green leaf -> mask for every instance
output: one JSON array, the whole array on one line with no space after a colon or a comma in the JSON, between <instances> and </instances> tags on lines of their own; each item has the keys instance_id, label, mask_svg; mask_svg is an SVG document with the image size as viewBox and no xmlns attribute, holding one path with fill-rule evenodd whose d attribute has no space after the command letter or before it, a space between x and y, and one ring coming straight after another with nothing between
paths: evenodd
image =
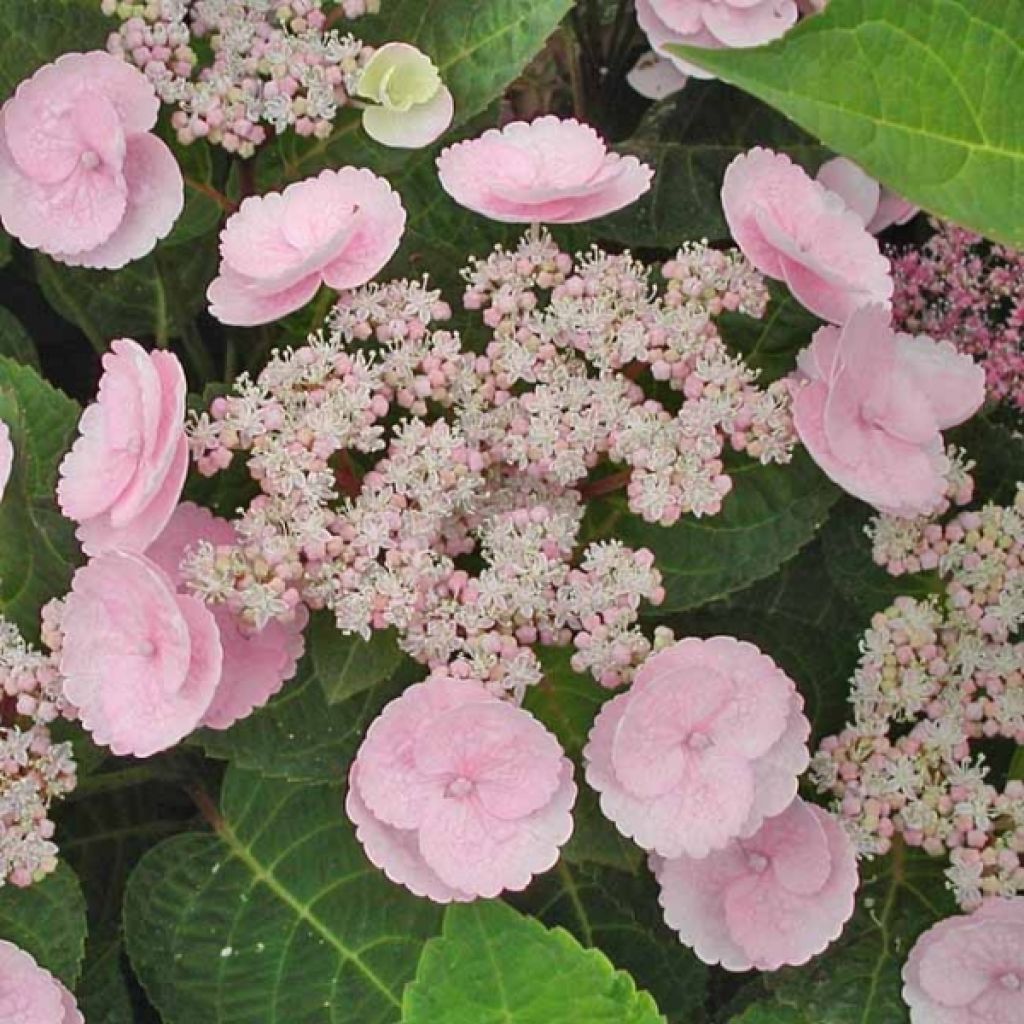
<instances>
[{"instance_id":1,"label":"green leaf","mask_svg":"<svg viewBox=\"0 0 1024 1024\"><path fill-rule=\"evenodd\" d=\"M652 618L697 607L739 590L774 572L813 538L840 494L800 448L789 465L764 465L747 459L727 469L735 483L719 514L698 519L689 515L670 528L647 523L625 511L622 499L614 499L620 516L612 520L614 532L628 546L649 548L655 555L667 594L663 605L647 610ZM610 527L604 523L602 533Z\"/></svg>"},{"instance_id":2,"label":"green leaf","mask_svg":"<svg viewBox=\"0 0 1024 1024\"><path fill-rule=\"evenodd\" d=\"M15 454L12 474L0 506L0 610L18 625L28 639L38 638L40 607L50 599L64 594L79 556L73 525L59 513L54 498L58 464L71 441L78 419L78 405L44 380L33 369L0 356L0 419L9 427Z\"/></svg>"},{"instance_id":3,"label":"green leaf","mask_svg":"<svg viewBox=\"0 0 1024 1024\"><path fill-rule=\"evenodd\" d=\"M797 353L810 344L813 334L823 323L807 311L783 286L772 283L770 287L772 298L764 316L759 319L732 312L725 312L717 318L719 328L730 349L743 356L745 363L752 368L760 371L759 383L766 384L786 376L795 369Z\"/></svg>"},{"instance_id":4,"label":"green leaf","mask_svg":"<svg viewBox=\"0 0 1024 1024\"><path fill-rule=\"evenodd\" d=\"M784 969L764 978L769 994L732 1019L732 1024L906 1024L910 1017L901 996L902 983L900 973L910 948L922 932L938 920L956 911L952 898L945 887L942 872L944 859L911 854L898 844L891 855L867 866L858 896L858 909L839 940L805 967Z\"/></svg>"},{"instance_id":5,"label":"green leaf","mask_svg":"<svg viewBox=\"0 0 1024 1024\"><path fill-rule=\"evenodd\" d=\"M119 937L98 944L90 938L82 977L77 987L76 994L79 1007L89 1024L137 1024L144 1020L148 1022L154 1018L137 1016L133 1003L128 966L121 941Z\"/></svg>"},{"instance_id":6,"label":"green leaf","mask_svg":"<svg viewBox=\"0 0 1024 1024\"><path fill-rule=\"evenodd\" d=\"M1014 100L1024 92L1024 3L991 0L831 0L823 14L804 21L776 43L755 49L702 50L678 45L669 48L772 105L835 150L855 160L878 179L927 210L1014 246L1024 242L1024 125Z\"/></svg>"},{"instance_id":7,"label":"green leaf","mask_svg":"<svg viewBox=\"0 0 1024 1024\"><path fill-rule=\"evenodd\" d=\"M87 0L9 0L0 4L0 99L6 98L20 81L30 76L36 69L65 52L81 52L103 48L113 23L101 14L100 4Z\"/></svg>"},{"instance_id":8,"label":"green leaf","mask_svg":"<svg viewBox=\"0 0 1024 1024\"><path fill-rule=\"evenodd\" d=\"M180 166L185 182L185 208L162 245L170 247L193 241L216 230L225 212L207 190L219 190L214 180L214 162L211 147L203 142L183 147L173 139L173 132L167 132L165 138Z\"/></svg>"},{"instance_id":9,"label":"green leaf","mask_svg":"<svg viewBox=\"0 0 1024 1024\"><path fill-rule=\"evenodd\" d=\"M16 316L4 307L0 307L0 356L4 356L31 367L36 370L40 370L39 358L33 341Z\"/></svg>"},{"instance_id":10,"label":"green leaf","mask_svg":"<svg viewBox=\"0 0 1024 1024\"><path fill-rule=\"evenodd\" d=\"M7 233L0 229L0 269L6 266L13 260L13 239Z\"/></svg>"},{"instance_id":11,"label":"green leaf","mask_svg":"<svg viewBox=\"0 0 1024 1024\"><path fill-rule=\"evenodd\" d=\"M1019 482L1024 480L1024 437L981 414L946 434L946 440L966 450L968 457L976 463L972 472L975 482L975 501L1013 504Z\"/></svg>"},{"instance_id":12,"label":"green leaf","mask_svg":"<svg viewBox=\"0 0 1024 1024\"><path fill-rule=\"evenodd\" d=\"M677 636L731 635L755 644L772 657L794 680L806 701L806 710L817 738L838 731L847 720L849 681L858 662L860 638L869 620L850 604L830 577L822 544L816 539L772 576L714 606L670 619Z\"/></svg>"},{"instance_id":13,"label":"green leaf","mask_svg":"<svg viewBox=\"0 0 1024 1024\"><path fill-rule=\"evenodd\" d=\"M649 872L641 870L633 874L592 865L573 865L563 857L556 869L538 878L524 893L511 899L519 909L533 914L549 927L559 926L571 932L582 945L599 949L619 968L628 972L642 988L650 992L672 1024L694 1024L703 1019L703 1005L706 997L708 970L664 923L658 901L658 888Z\"/></svg>"},{"instance_id":14,"label":"green leaf","mask_svg":"<svg viewBox=\"0 0 1024 1024\"><path fill-rule=\"evenodd\" d=\"M215 834L187 834L170 839L146 854L130 879L125 905L125 933L132 964L166 1024L396 1024L404 985L413 976L424 941L439 929L440 908L397 887L367 861L344 812L341 787L299 785L265 779L232 767L225 778L220 813L211 808L208 815L216 824Z\"/></svg>"},{"instance_id":15,"label":"green leaf","mask_svg":"<svg viewBox=\"0 0 1024 1024\"><path fill-rule=\"evenodd\" d=\"M7 885L0 889L0 938L11 942L30 953L38 963L59 977L68 987L74 987L83 957L86 932L85 903L79 883L72 870L61 861L56 870L42 881L26 888Z\"/></svg>"},{"instance_id":16,"label":"green leaf","mask_svg":"<svg viewBox=\"0 0 1024 1024\"><path fill-rule=\"evenodd\" d=\"M691 80L684 91L651 107L632 137L615 148L636 156L656 170L650 192L620 212L593 225L599 237L607 237L632 246L677 247L683 240L705 237L716 241L730 236L721 208L720 191L725 169L734 157L758 144L786 153L813 173L829 153L786 118L751 97L721 83Z\"/></svg>"},{"instance_id":17,"label":"green leaf","mask_svg":"<svg viewBox=\"0 0 1024 1024\"><path fill-rule=\"evenodd\" d=\"M390 678L406 658L398 647L396 635L393 631L374 631L369 642L354 634L346 635L338 630L333 616L329 613L314 614L308 637L314 669L322 687L328 704L342 703Z\"/></svg>"},{"instance_id":18,"label":"green leaf","mask_svg":"<svg viewBox=\"0 0 1024 1024\"><path fill-rule=\"evenodd\" d=\"M209 755L276 778L313 781L341 781L367 727L387 702L424 671L410 661L394 678L333 705L328 704L323 687L313 667L312 658L307 655L294 678L265 706L225 731L204 729L195 737Z\"/></svg>"},{"instance_id":19,"label":"green leaf","mask_svg":"<svg viewBox=\"0 0 1024 1024\"><path fill-rule=\"evenodd\" d=\"M165 247L116 271L94 270L64 266L41 254L35 256L36 277L45 297L55 311L82 331L98 351L103 351L111 340L119 337L154 338L161 345L180 334L183 328L205 305L205 291L216 270L217 252L212 237L209 244Z\"/></svg>"},{"instance_id":20,"label":"green leaf","mask_svg":"<svg viewBox=\"0 0 1024 1024\"><path fill-rule=\"evenodd\" d=\"M546 929L540 922L523 916L499 900L449 906L445 916L442 936L427 943L414 980L404 992L402 1024L570 1024L656 1024L665 1020L648 994L637 990L629 975L616 969L598 949L585 950L565 929Z\"/></svg>"}]
</instances>

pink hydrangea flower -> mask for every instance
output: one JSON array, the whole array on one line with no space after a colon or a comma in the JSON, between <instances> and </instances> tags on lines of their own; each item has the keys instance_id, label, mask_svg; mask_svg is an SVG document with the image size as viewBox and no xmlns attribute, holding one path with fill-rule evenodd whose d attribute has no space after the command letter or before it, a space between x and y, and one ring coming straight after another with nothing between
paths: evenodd
<instances>
[{"instance_id":1,"label":"pink hydrangea flower","mask_svg":"<svg viewBox=\"0 0 1024 1024\"><path fill-rule=\"evenodd\" d=\"M80 436L61 464L57 498L64 515L80 524L77 535L90 556L112 549L142 552L164 527L176 506L188 470L188 448L184 427L186 380L178 358L164 351L148 353L133 340L119 339L104 356L97 400L86 409L79 424Z\"/></svg>"},{"instance_id":2,"label":"pink hydrangea flower","mask_svg":"<svg viewBox=\"0 0 1024 1024\"><path fill-rule=\"evenodd\" d=\"M346 810L370 859L398 884L437 902L464 901L525 888L533 875L550 869L572 831L571 810L576 794L571 765L555 738L529 713L490 694L476 681L436 675L393 700L371 727L352 767Z\"/></svg>"},{"instance_id":3,"label":"pink hydrangea flower","mask_svg":"<svg viewBox=\"0 0 1024 1024\"><path fill-rule=\"evenodd\" d=\"M781 37L797 20L798 12L795 0L637 0L637 18L653 49L671 60L682 73L701 78L713 78L714 74L668 51L669 44L681 44L708 49L737 48L757 46Z\"/></svg>"},{"instance_id":4,"label":"pink hydrangea flower","mask_svg":"<svg viewBox=\"0 0 1024 1024\"><path fill-rule=\"evenodd\" d=\"M184 207L183 175L165 142L150 133L156 122L160 102L145 74L106 52L67 53L22 83L0 111L0 215L5 229L29 248L39 249L65 264L97 268L118 268L147 254L169 232Z\"/></svg>"},{"instance_id":5,"label":"pink hydrangea flower","mask_svg":"<svg viewBox=\"0 0 1024 1024\"><path fill-rule=\"evenodd\" d=\"M0 420L0 501L3 496L10 478L14 461L14 450L10 435L10 430L6 423Z\"/></svg>"},{"instance_id":6,"label":"pink hydrangea flower","mask_svg":"<svg viewBox=\"0 0 1024 1024\"><path fill-rule=\"evenodd\" d=\"M763 274L784 281L798 300L812 312L833 323L844 323L858 306L871 302L888 302L893 291L889 262L860 218L842 199L814 180L786 156L758 147L734 159L725 173L722 189L722 205L733 237L746 256Z\"/></svg>"},{"instance_id":7,"label":"pink hydrangea flower","mask_svg":"<svg viewBox=\"0 0 1024 1024\"><path fill-rule=\"evenodd\" d=\"M889 312L883 306L874 305L858 308L843 328L825 327L815 333L811 345L798 355L799 379L805 381L794 396L794 421L798 434L815 461L840 487L884 512L906 517L930 513L944 500L948 463L940 431L966 421L984 402L985 374L969 356L957 352L951 343L892 331Z\"/></svg>"},{"instance_id":8,"label":"pink hydrangea flower","mask_svg":"<svg viewBox=\"0 0 1024 1024\"><path fill-rule=\"evenodd\" d=\"M641 96L657 101L664 99L682 90L688 81L688 76L679 71L673 62L661 56L653 51L649 51L640 57L627 76L627 83Z\"/></svg>"},{"instance_id":9,"label":"pink hydrangea flower","mask_svg":"<svg viewBox=\"0 0 1024 1024\"><path fill-rule=\"evenodd\" d=\"M531 122L511 122L501 130L491 129L478 138L456 144L442 151L437 161L441 185L458 203L493 220L512 223L578 223L608 214L632 203L649 189L654 171L634 157L609 152L602 138L590 127L575 121L546 115Z\"/></svg>"},{"instance_id":10,"label":"pink hydrangea flower","mask_svg":"<svg viewBox=\"0 0 1024 1024\"><path fill-rule=\"evenodd\" d=\"M8 1024L84 1024L84 1020L72 995L62 983L48 971L39 965L31 955L6 940L0 940L0 1020Z\"/></svg>"},{"instance_id":11,"label":"pink hydrangea flower","mask_svg":"<svg viewBox=\"0 0 1024 1024\"><path fill-rule=\"evenodd\" d=\"M893 225L905 224L918 214L919 208L889 189L884 187L852 161L842 157L836 157L824 163L818 170L816 180L844 200L847 206L858 215L870 233L876 234Z\"/></svg>"},{"instance_id":12,"label":"pink hydrangea flower","mask_svg":"<svg viewBox=\"0 0 1024 1024\"><path fill-rule=\"evenodd\" d=\"M268 702L294 674L305 647L303 630L309 618L305 607L300 605L288 624L273 618L262 630L244 629L237 616L225 604L209 606L218 627L223 653L222 674L213 699L202 718L201 725L224 730ZM186 593L182 562L189 550L204 541L216 546L237 544L238 540L234 527L202 507L186 502L178 506L163 532L145 554L167 574L180 594Z\"/></svg>"},{"instance_id":13,"label":"pink hydrangea flower","mask_svg":"<svg viewBox=\"0 0 1024 1024\"><path fill-rule=\"evenodd\" d=\"M1024 897L1011 899L988 899L971 915L951 917L941 921L923 934L913 947L903 970L903 997L910 1009L911 1024L1014 1024L1024 1020Z\"/></svg>"},{"instance_id":14,"label":"pink hydrangea flower","mask_svg":"<svg viewBox=\"0 0 1024 1024\"><path fill-rule=\"evenodd\" d=\"M858 876L854 847L838 821L824 810L797 798L780 815L767 819L752 837L732 840L726 848L701 859L685 856L666 860L652 856L652 866L661 887L660 901L668 924L702 961L734 971L777 969L785 965L802 965L837 938L853 912Z\"/></svg>"},{"instance_id":15,"label":"pink hydrangea flower","mask_svg":"<svg viewBox=\"0 0 1024 1024\"><path fill-rule=\"evenodd\" d=\"M354 288L367 282L379 272L397 250L405 225L405 209L387 181L364 168L342 167L288 186L281 192L246 198L227 222L220 236L221 263L218 277L210 284L207 294L212 315L229 325L248 326L271 322L307 304L323 283L335 290Z\"/></svg>"},{"instance_id":16,"label":"pink hydrangea flower","mask_svg":"<svg viewBox=\"0 0 1024 1024\"><path fill-rule=\"evenodd\" d=\"M737 837L754 833L765 817L780 813L796 796L797 778L810 762L806 744L810 730L795 684L772 660L751 644L720 635L706 640L689 637L652 656L639 669L631 689L602 706L584 751L587 781L599 792L602 811L621 831L644 848L667 857L703 857Z\"/></svg>"},{"instance_id":17,"label":"pink hydrangea flower","mask_svg":"<svg viewBox=\"0 0 1024 1024\"><path fill-rule=\"evenodd\" d=\"M211 703L221 675L222 649L215 617L198 598L176 593L172 581L156 564L141 555L107 551L76 571L62 617L63 641L60 664L66 699L77 708L82 723L97 743L110 747L115 754L147 757L178 742L199 725Z\"/></svg>"}]
</instances>

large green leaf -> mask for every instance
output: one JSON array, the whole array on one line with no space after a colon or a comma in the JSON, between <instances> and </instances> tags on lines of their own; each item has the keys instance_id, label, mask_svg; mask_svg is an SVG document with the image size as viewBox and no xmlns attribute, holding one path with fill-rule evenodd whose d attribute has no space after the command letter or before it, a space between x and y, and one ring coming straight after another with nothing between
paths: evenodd
<instances>
[{"instance_id":1,"label":"large green leaf","mask_svg":"<svg viewBox=\"0 0 1024 1024\"><path fill-rule=\"evenodd\" d=\"M7 885L0 889L0 938L11 942L30 953L40 964L62 979L69 987L73 987L78 976L83 956L86 933L85 902L77 879L73 871L61 861L56 870L41 882L25 888Z\"/></svg>"},{"instance_id":2,"label":"large green leaf","mask_svg":"<svg viewBox=\"0 0 1024 1024\"><path fill-rule=\"evenodd\" d=\"M647 547L656 555L656 564L663 575L667 595L663 605L649 610L652 617L698 607L745 587L774 572L813 538L839 493L800 448L789 465L764 465L745 459L728 470L735 484L718 515L701 518L687 516L669 528L653 525L625 512L603 524L602 533L610 528L630 547Z\"/></svg>"},{"instance_id":3,"label":"large green leaf","mask_svg":"<svg viewBox=\"0 0 1024 1024\"><path fill-rule=\"evenodd\" d=\"M584 946L598 948L619 968L626 971L654 997L672 1024L696 1024L703 1019L703 1006L707 992L708 970L664 923L658 901L658 888L649 872L642 869L633 874L592 865L573 865L563 857L556 869L537 879L524 893L511 899L520 910L532 913L548 926L560 926L571 932Z\"/></svg>"},{"instance_id":4,"label":"large green leaf","mask_svg":"<svg viewBox=\"0 0 1024 1024\"><path fill-rule=\"evenodd\" d=\"M344 634L338 630L333 616L329 613L314 614L308 637L314 669L329 704L341 703L390 678L405 660L405 654L398 648L396 634L390 630L374 631L368 641L356 634Z\"/></svg>"},{"instance_id":5,"label":"large green leaf","mask_svg":"<svg viewBox=\"0 0 1024 1024\"><path fill-rule=\"evenodd\" d=\"M901 996L901 971L907 955L918 935L938 920L956 911L942 878L943 859L908 854L901 845L888 857L865 866L856 912L840 939L824 954L802 968L787 968L764 978L769 994L733 1019L732 1024L906 1024L910 1017Z\"/></svg>"},{"instance_id":6,"label":"large green leaf","mask_svg":"<svg viewBox=\"0 0 1024 1024\"><path fill-rule=\"evenodd\" d=\"M102 15L99 3L91 0L4 0L0 5L0 101L6 98L20 81L28 77L39 67L65 52L102 49L113 23Z\"/></svg>"},{"instance_id":7,"label":"large green leaf","mask_svg":"<svg viewBox=\"0 0 1024 1024\"><path fill-rule=\"evenodd\" d=\"M0 356L0 418L9 428L15 452L13 471L0 505L0 608L30 639L39 636L39 610L48 599L64 594L79 556L73 525L58 512L54 498L58 465L72 438L80 411L76 403L47 383L32 368Z\"/></svg>"},{"instance_id":8,"label":"large green leaf","mask_svg":"<svg viewBox=\"0 0 1024 1024\"><path fill-rule=\"evenodd\" d=\"M704 237L717 240L730 237L719 199L723 173L735 156L758 144L786 153L813 173L828 153L789 120L753 98L719 82L693 81L679 94L654 105L645 116L634 135L616 149L637 156L656 171L650 192L625 209L595 224L597 234L629 245L675 247L685 240Z\"/></svg>"},{"instance_id":9,"label":"large green leaf","mask_svg":"<svg viewBox=\"0 0 1024 1024\"><path fill-rule=\"evenodd\" d=\"M525 917L498 900L451 906L445 914L443 935L426 944L414 982L405 990L402 1024L634 1024L656 1024L664 1021L650 995L637 989L629 975L616 969L597 949L586 950L564 929L548 929L535 919Z\"/></svg>"},{"instance_id":10,"label":"large green leaf","mask_svg":"<svg viewBox=\"0 0 1024 1024\"><path fill-rule=\"evenodd\" d=\"M1024 92L1024 4L1014 0L832 0L823 14L805 21L776 43L756 49L701 50L678 46L682 55L771 104L834 149L856 160L870 173L931 212L973 228L991 238L1018 245L1024 241L1024 123L1015 100Z\"/></svg>"},{"instance_id":11,"label":"large green leaf","mask_svg":"<svg viewBox=\"0 0 1024 1024\"><path fill-rule=\"evenodd\" d=\"M440 927L440 908L393 885L367 861L343 810L343 790L338 786L285 784L231 767L225 779L220 812L209 809L215 833L176 836L146 854L130 879L125 905L126 940L133 965L166 1024L396 1024L404 986L413 976L424 941Z\"/></svg>"},{"instance_id":12,"label":"large green leaf","mask_svg":"<svg viewBox=\"0 0 1024 1024\"><path fill-rule=\"evenodd\" d=\"M56 312L79 328L99 351L103 351L111 340L121 337L154 338L161 345L180 334L183 328L205 305L205 291L216 270L217 253L212 237L208 244L165 247L116 271L95 270L65 266L37 253L35 261L37 280L47 300Z\"/></svg>"},{"instance_id":13,"label":"large green leaf","mask_svg":"<svg viewBox=\"0 0 1024 1024\"><path fill-rule=\"evenodd\" d=\"M0 355L8 357L38 370L40 369L38 353L32 340L19 320L6 308L0 306Z\"/></svg>"},{"instance_id":14,"label":"large green leaf","mask_svg":"<svg viewBox=\"0 0 1024 1024\"><path fill-rule=\"evenodd\" d=\"M208 754L272 777L312 781L341 781L366 729L388 700L396 695L416 676L426 672L407 661L395 677L334 704L328 704L323 685L313 667L312 658L308 656L300 665L296 678L285 684L283 690L265 706L225 731L206 729L198 733L198 739Z\"/></svg>"}]
</instances>

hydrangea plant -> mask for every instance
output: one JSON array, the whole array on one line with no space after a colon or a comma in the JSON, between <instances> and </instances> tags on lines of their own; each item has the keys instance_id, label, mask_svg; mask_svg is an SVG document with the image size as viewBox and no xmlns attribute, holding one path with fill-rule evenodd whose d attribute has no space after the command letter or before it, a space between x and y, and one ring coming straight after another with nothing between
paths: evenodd
<instances>
[{"instance_id":1,"label":"hydrangea plant","mask_svg":"<svg viewBox=\"0 0 1024 1024\"><path fill-rule=\"evenodd\" d=\"M974 0L152 0L0 1L0 1022L16 1024L1010 1024L1024 1020L1024 317L1021 123L1009 115L1024 75L1022 5Z\"/></svg>"}]
</instances>

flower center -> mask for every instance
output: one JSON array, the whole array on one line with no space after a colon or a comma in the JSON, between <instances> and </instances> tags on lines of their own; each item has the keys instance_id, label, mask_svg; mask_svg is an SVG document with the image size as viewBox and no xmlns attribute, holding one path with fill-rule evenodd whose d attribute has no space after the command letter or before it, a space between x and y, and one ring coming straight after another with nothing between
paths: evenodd
<instances>
[{"instance_id":1,"label":"flower center","mask_svg":"<svg viewBox=\"0 0 1024 1024\"><path fill-rule=\"evenodd\" d=\"M469 795L473 792L475 787L473 781L465 777L460 776L456 778L448 784L445 790L446 797L457 799L462 799Z\"/></svg>"},{"instance_id":2,"label":"flower center","mask_svg":"<svg viewBox=\"0 0 1024 1024\"><path fill-rule=\"evenodd\" d=\"M100 157L95 151L87 150L80 155L80 162L81 166L88 170L92 170L98 167L100 163Z\"/></svg>"},{"instance_id":3,"label":"flower center","mask_svg":"<svg viewBox=\"0 0 1024 1024\"><path fill-rule=\"evenodd\" d=\"M156 648L154 643L150 640L146 639L139 642L136 648L137 655L144 658L150 658L155 654Z\"/></svg>"},{"instance_id":4,"label":"flower center","mask_svg":"<svg viewBox=\"0 0 1024 1024\"><path fill-rule=\"evenodd\" d=\"M706 734L702 732L695 732L690 734L686 741L686 745L691 751L700 752L705 750L712 745L712 739Z\"/></svg>"},{"instance_id":5,"label":"flower center","mask_svg":"<svg viewBox=\"0 0 1024 1024\"><path fill-rule=\"evenodd\" d=\"M764 872L768 866L768 858L761 854L756 852L747 852L747 863L750 870L756 874L760 874Z\"/></svg>"},{"instance_id":6,"label":"flower center","mask_svg":"<svg viewBox=\"0 0 1024 1024\"><path fill-rule=\"evenodd\" d=\"M1004 988L1010 991L1020 991L1022 984L1021 978L1017 973L1009 972L1000 977L999 982Z\"/></svg>"}]
</instances>

